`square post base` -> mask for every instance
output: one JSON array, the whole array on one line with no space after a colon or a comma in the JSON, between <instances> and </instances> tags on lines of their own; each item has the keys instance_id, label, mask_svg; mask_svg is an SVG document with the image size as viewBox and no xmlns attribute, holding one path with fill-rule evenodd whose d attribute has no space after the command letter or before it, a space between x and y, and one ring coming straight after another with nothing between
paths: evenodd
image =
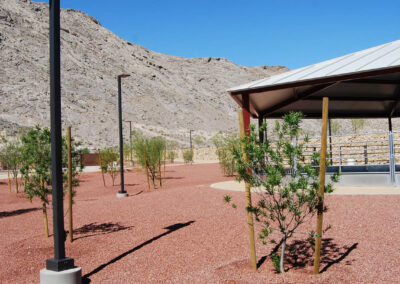
<instances>
[{"instance_id":1,"label":"square post base","mask_svg":"<svg viewBox=\"0 0 400 284\"><path fill-rule=\"evenodd\" d=\"M126 192L118 192L117 195L118 198L121 198L128 197L128 193Z\"/></svg>"},{"instance_id":2,"label":"square post base","mask_svg":"<svg viewBox=\"0 0 400 284\"><path fill-rule=\"evenodd\" d=\"M46 269L42 269L40 272L40 284L56 284L54 283L61 284L81 284L82 282L81 273L81 267L74 267L74 268L66 270L60 271L54 271Z\"/></svg>"}]
</instances>

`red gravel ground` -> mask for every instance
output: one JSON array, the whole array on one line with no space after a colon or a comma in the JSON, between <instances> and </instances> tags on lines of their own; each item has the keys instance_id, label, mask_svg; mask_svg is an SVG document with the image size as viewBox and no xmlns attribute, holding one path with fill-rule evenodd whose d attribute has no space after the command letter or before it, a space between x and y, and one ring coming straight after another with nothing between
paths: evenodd
<instances>
[{"instance_id":1,"label":"red gravel ground","mask_svg":"<svg viewBox=\"0 0 400 284\"><path fill-rule=\"evenodd\" d=\"M168 167L164 188L147 192L144 174L136 170L127 172L126 179L128 198L116 199L119 186L103 187L100 173L86 173L81 175L82 181L77 193L74 214L75 242L66 244L67 256L73 257L77 265L81 266L86 283L299 283L400 283L400 196L327 196L326 203L330 208L323 223L332 225L332 229L324 234L320 276L312 276L312 259L313 249L306 240L306 235L299 234L289 242L295 249L289 253L286 263L287 272L283 275L275 273L269 257L273 245L264 246L257 241L257 254L261 264L258 271L254 272L249 268L246 214L244 208L244 192L229 192L238 206L236 210L224 204L223 197L227 192L210 188L209 184L230 179L222 176L217 164L205 164ZM39 201L29 202L22 194L9 193L4 181L0 186L0 264L0 283L39 283L39 270L45 266L45 259L52 257L53 240L44 238L42 218ZM299 231L304 233L314 228L315 218L311 224L305 224Z\"/></svg>"}]
</instances>

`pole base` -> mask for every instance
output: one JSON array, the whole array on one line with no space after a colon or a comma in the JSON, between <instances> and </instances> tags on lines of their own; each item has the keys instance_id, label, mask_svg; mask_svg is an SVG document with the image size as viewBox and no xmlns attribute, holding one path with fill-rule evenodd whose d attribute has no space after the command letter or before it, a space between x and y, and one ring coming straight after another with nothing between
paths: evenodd
<instances>
[{"instance_id":1,"label":"pole base","mask_svg":"<svg viewBox=\"0 0 400 284\"><path fill-rule=\"evenodd\" d=\"M74 268L66 270L60 271L59 272L46 269L42 269L40 272L40 284L55 284L53 283L62 284L80 284L82 283L81 272L81 267L74 267Z\"/></svg>"},{"instance_id":2,"label":"pole base","mask_svg":"<svg viewBox=\"0 0 400 284\"><path fill-rule=\"evenodd\" d=\"M128 197L128 193L126 192L118 192L117 195L118 198Z\"/></svg>"}]
</instances>

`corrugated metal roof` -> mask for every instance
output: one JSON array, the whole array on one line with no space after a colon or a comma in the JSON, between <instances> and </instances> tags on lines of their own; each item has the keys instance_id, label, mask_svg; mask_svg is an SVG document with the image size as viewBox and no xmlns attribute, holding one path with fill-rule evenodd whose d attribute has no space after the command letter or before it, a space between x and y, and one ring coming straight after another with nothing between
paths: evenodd
<instances>
[{"instance_id":1,"label":"corrugated metal roof","mask_svg":"<svg viewBox=\"0 0 400 284\"><path fill-rule=\"evenodd\" d=\"M396 67L400 67L400 40L388 43L353 53L343 56L283 73L263 79L255 81L229 89L228 92L234 92L257 89L272 86L277 86L295 82L305 82L312 80L327 78L360 73L371 71Z\"/></svg>"}]
</instances>

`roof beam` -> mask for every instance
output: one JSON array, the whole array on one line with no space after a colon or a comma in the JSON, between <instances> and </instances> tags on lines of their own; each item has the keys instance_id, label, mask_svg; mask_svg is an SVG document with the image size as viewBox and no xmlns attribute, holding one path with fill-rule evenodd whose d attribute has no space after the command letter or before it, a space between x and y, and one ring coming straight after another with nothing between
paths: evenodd
<instances>
[{"instance_id":1,"label":"roof beam","mask_svg":"<svg viewBox=\"0 0 400 284\"><path fill-rule=\"evenodd\" d=\"M394 95L396 99L396 100L391 107L389 114L388 118L389 117L390 119L393 115L399 103L400 97L400 85L397 85L396 89L395 90Z\"/></svg>"},{"instance_id":2,"label":"roof beam","mask_svg":"<svg viewBox=\"0 0 400 284\"><path fill-rule=\"evenodd\" d=\"M397 85L399 84L399 80L393 80L377 79L368 78L364 79L360 79L354 80L342 81L342 83L349 83L366 84L378 84L393 85Z\"/></svg>"},{"instance_id":3,"label":"roof beam","mask_svg":"<svg viewBox=\"0 0 400 284\"><path fill-rule=\"evenodd\" d=\"M294 93L294 96L272 107L261 112L259 116L262 117L266 116L274 112L302 99L304 99L320 91L328 88L337 83L328 83L330 84L325 84L314 86L307 90L302 93Z\"/></svg>"},{"instance_id":4,"label":"roof beam","mask_svg":"<svg viewBox=\"0 0 400 284\"><path fill-rule=\"evenodd\" d=\"M400 98L386 97L387 98L369 97L330 97L328 96L330 101L351 101L370 102L390 102L399 101L400 99ZM315 96L312 97L304 98L304 100L313 101L321 101L323 97L313 97Z\"/></svg>"},{"instance_id":5,"label":"roof beam","mask_svg":"<svg viewBox=\"0 0 400 284\"><path fill-rule=\"evenodd\" d=\"M229 91L233 95L242 93L246 93L250 94L255 93L260 93L269 91L295 87L300 87L310 85L325 84L330 83L330 84L347 81L360 79L377 76L388 74L399 73L400 71L400 65L395 67L390 67L382 69L378 69L353 73L332 76L299 81L290 82L273 85L258 87L242 90Z\"/></svg>"}]
</instances>

